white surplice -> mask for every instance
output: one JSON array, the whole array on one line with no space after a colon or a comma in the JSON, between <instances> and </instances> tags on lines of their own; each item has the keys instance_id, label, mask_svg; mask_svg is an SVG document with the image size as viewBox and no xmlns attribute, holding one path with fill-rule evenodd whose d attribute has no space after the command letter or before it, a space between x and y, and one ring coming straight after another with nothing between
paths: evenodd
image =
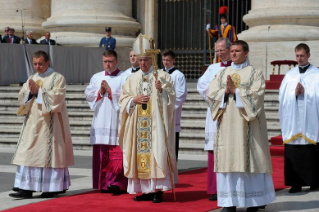
<instances>
[{"instance_id":1,"label":"white surplice","mask_svg":"<svg viewBox=\"0 0 319 212\"><path fill-rule=\"evenodd\" d=\"M261 173L239 172L216 172L217 180L217 184L218 206L223 207L229 207L233 206L240 207L250 207L261 206L266 205L275 200L276 198L272 177L270 173ZM235 65L237 64L232 63L231 68L234 69L242 69L248 66L250 62L246 61L242 64ZM236 108L244 108L239 96L238 96L236 88Z\"/></svg>"},{"instance_id":2,"label":"white surplice","mask_svg":"<svg viewBox=\"0 0 319 212\"><path fill-rule=\"evenodd\" d=\"M181 120L182 106L185 101L187 97L187 89L186 82L184 74L180 71L176 69L170 76L171 76L174 82L174 86L176 95L175 112L175 123L176 121L175 130L176 132L180 132L181 131L180 120ZM167 73L169 73L169 70L173 69L175 67L173 66L166 70Z\"/></svg>"},{"instance_id":3,"label":"white surplice","mask_svg":"<svg viewBox=\"0 0 319 212\"><path fill-rule=\"evenodd\" d=\"M69 175L68 168L43 168L23 166L18 166L17 169L15 179L14 187L25 190L41 192L59 192L64 190L68 190L71 184Z\"/></svg>"},{"instance_id":4,"label":"white surplice","mask_svg":"<svg viewBox=\"0 0 319 212\"><path fill-rule=\"evenodd\" d=\"M214 79L217 73L221 70L225 68L226 67L221 67L221 63L217 63L209 66L203 76L202 76L198 79L197 88L197 89L199 93L204 99L207 103L206 126L205 124L205 146L204 150L213 150L214 148L214 137L216 129L216 121L213 121L211 114L211 111L208 103L208 99L207 95L210 82Z\"/></svg>"},{"instance_id":5,"label":"white surplice","mask_svg":"<svg viewBox=\"0 0 319 212\"><path fill-rule=\"evenodd\" d=\"M123 85L128 75L124 74L121 70L117 76L105 76L105 70L96 74L91 78L90 83L87 87L85 91L86 98L89 104L90 108L94 111L94 115L91 128L90 135L90 144L118 145L118 139L119 107L118 103L122 88L122 84ZM96 101L97 100L102 80L104 80L108 83L111 88L112 99L109 98L109 94L105 93L100 100Z\"/></svg>"},{"instance_id":6,"label":"white surplice","mask_svg":"<svg viewBox=\"0 0 319 212\"><path fill-rule=\"evenodd\" d=\"M317 143L319 139L319 90L319 69L314 66L310 65L306 72L302 74L299 73L299 66L296 67L287 72L281 84L279 95L279 115L283 139L284 143L292 145L304 145ZM299 82L302 84L305 90L304 95L299 95L296 99L295 88Z\"/></svg>"}]
</instances>

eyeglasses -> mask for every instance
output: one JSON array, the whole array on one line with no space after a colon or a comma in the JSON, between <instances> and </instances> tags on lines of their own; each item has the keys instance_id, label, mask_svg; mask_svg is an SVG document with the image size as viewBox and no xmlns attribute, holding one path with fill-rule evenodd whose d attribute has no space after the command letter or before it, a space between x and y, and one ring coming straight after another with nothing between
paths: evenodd
<instances>
[{"instance_id":1,"label":"eyeglasses","mask_svg":"<svg viewBox=\"0 0 319 212\"><path fill-rule=\"evenodd\" d=\"M220 50L216 50L215 53L220 53L218 52L222 53L226 51L226 49L222 49Z\"/></svg>"},{"instance_id":2,"label":"eyeglasses","mask_svg":"<svg viewBox=\"0 0 319 212\"><path fill-rule=\"evenodd\" d=\"M10 30L5 30L5 32L8 32Z\"/></svg>"}]
</instances>

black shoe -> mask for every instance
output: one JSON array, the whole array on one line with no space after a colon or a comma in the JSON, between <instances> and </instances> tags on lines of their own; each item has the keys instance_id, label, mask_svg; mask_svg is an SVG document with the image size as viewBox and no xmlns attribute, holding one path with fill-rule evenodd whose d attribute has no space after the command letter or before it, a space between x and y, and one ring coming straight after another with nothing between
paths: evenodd
<instances>
[{"instance_id":1,"label":"black shoe","mask_svg":"<svg viewBox=\"0 0 319 212\"><path fill-rule=\"evenodd\" d=\"M12 190L18 192L19 192L20 189L17 187L13 187Z\"/></svg>"},{"instance_id":2,"label":"black shoe","mask_svg":"<svg viewBox=\"0 0 319 212\"><path fill-rule=\"evenodd\" d=\"M313 191L315 191L319 189L319 188L318 184L317 186L310 186L310 190Z\"/></svg>"},{"instance_id":3,"label":"black shoe","mask_svg":"<svg viewBox=\"0 0 319 212\"><path fill-rule=\"evenodd\" d=\"M289 193L294 193L301 192L302 188L301 190L301 186L292 186L289 191Z\"/></svg>"},{"instance_id":4,"label":"black shoe","mask_svg":"<svg viewBox=\"0 0 319 212\"><path fill-rule=\"evenodd\" d=\"M209 198L210 201L216 201L217 199L217 194L215 194L210 197Z\"/></svg>"},{"instance_id":5,"label":"black shoe","mask_svg":"<svg viewBox=\"0 0 319 212\"><path fill-rule=\"evenodd\" d=\"M164 192L160 191L155 193L152 201L154 202L152 203L158 203L162 202L162 199L163 193Z\"/></svg>"},{"instance_id":6,"label":"black shoe","mask_svg":"<svg viewBox=\"0 0 319 212\"><path fill-rule=\"evenodd\" d=\"M55 194L56 196L56 192L44 192L38 197L41 198L53 198L54 196Z\"/></svg>"},{"instance_id":7,"label":"black shoe","mask_svg":"<svg viewBox=\"0 0 319 212\"><path fill-rule=\"evenodd\" d=\"M32 198L32 192L34 191L24 190L20 190L16 193L10 193L9 195L10 197L23 199Z\"/></svg>"},{"instance_id":8,"label":"black shoe","mask_svg":"<svg viewBox=\"0 0 319 212\"><path fill-rule=\"evenodd\" d=\"M266 205L262 205L264 206L258 206L260 210L261 209L265 209L266 207Z\"/></svg>"},{"instance_id":9,"label":"black shoe","mask_svg":"<svg viewBox=\"0 0 319 212\"><path fill-rule=\"evenodd\" d=\"M54 196L55 195L66 193L67 190L62 190L64 191L54 192Z\"/></svg>"},{"instance_id":10,"label":"black shoe","mask_svg":"<svg viewBox=\"0 0 319 212\"><path fill-rule=\"evenodd\" d=\"M112 191L108 190L101 189L100 192L103 193L112 193Z\"/></svg>"},{"instance_id":11,"label":"black shoe","mask_svg":"<svg viewBox=\"0 0 319 212\"><path fill-rule=\"evenodd\" d=\"M119 186L111 185L111 184L107 186L108 190L112 192L110 193L116 194L120 194L120 190Z\"/></svg>"},{"instance_id":12,"label":"black shoe","mask_svg":"<svg viewBox=\"0 0 319 212\"><path fill-rule=\"evenodd\" d=\"M236 207L234 206L230 207L224 207L221 212L236 212Z\"/></svg>"},{"instance_id":13,"label":"black shoe","mask_svg":"<svg viewBox=\"0 0 319 212\"><path fill-rule=\"evenodd\" d=\"M258 211L260 207L258 206L254 207L248 207L246 211L249 212L257 212Z\"/></svg>"},{"instance_id":14,"label":"black shoe","mask_svg":"<svg viewBox=\"0 0 319 212\"><path fill-rule=\"evenodd\" d=\"M139 196L136 196L132 199L135 201L149 201L153 200L153 198L155 194L153 193L149 193L147 194L143 194Z\"/></svg>"}]
</instances>

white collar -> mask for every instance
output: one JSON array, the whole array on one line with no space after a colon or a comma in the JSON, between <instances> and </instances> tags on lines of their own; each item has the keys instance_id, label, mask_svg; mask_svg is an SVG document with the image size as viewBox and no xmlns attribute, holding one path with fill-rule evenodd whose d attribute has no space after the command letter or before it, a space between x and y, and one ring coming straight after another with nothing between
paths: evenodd
<instances>
[{"instance_id":1,"label":"white collar","mask_svg":"<svg viewBox=\"0 0 319 212\"><path fill-rule=\"evenodd\" d=\"M242 69L248 66L249 66L249 62L246 60L244 63L240 64L234 64L234 62L231 63L231 68L234 69Z\"/></svg>"},{"instance_id":2,"label":"white collar","mask_svg":"<svg viewBox=\"0 0 319 212\"><path fill-rule=\"evenodd\" d=\"M299 66L300 68L304 68L308 66L309 65L310 65L309 61L307 64L303 66Z\"/></svg>"},{"instance_id":3,"label":"white collar","mask_svg":"<svg viewBox=\"0 0 319 212\"><path fill-rule=\"evenodd\" d=\"M42 77L42 78L47 76L53 72L53 69L49 67L45 72L40 74L39 72L38 75L38 76Z\"/></svg>"},{"instance_id":4,"label":"white collar","mask_svg":"<svg viewBox=\"0 0 319 212\"><path fill-rule=\"evenodd\" d=\"M165 71L168 73L170 70L174 68L174 65L169 68L167 70L165 66Z\"/></svg>"}]
</instances>

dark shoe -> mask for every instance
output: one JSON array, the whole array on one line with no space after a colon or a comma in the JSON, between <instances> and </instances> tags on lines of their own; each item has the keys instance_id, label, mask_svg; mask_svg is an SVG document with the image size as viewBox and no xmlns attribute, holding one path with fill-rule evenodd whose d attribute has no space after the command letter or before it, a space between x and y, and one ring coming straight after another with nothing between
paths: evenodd
<instances>
[{"instance_id":1,"label":"dark shoe","mask_svg":"<svg viewBox=\"0 0 319 212\"><path fill-rule=\"evenodd\" d=\"M139 196L136 196L132 199L135 201L151 201L153 198L155 194L153 193L149 193L147 194L143 194Z\"/></svg>"},{"instance_id":2,"label":"dark shoe","mask_svg":"<svg viewBox=\"0 0 319 212\"><path fill-rule=\"evenodd\" d=\"M20 190L16 193L10 193L9 195L10 197L23 199L32 198L32 193L33 191L24 190Z\"/></svg>"},{"instance_id":3,"label":"dark shoe","mask_svg":"<svg viewBox=\"0 0 319 212\"><path fill-rule=\"evenodd\" d=\"M236 212L236 207L234 206L230 207L224 207L221 212Z\"/></svg>"},{"instance_id":4,"label":"dark shoe","mask_svg":"<svg viewBox=\"0 0 319 212\"><path fill-rule=\"evenodd\" d=\"M17 187L13 187L12 190L18 192L20 189Z\"/></svg>"},{"instance_id":5,"label":"dark shoe","mask_svg":"<svg viewBox=\"0 0 319 212\"><path fill-rule=\"evenodd\" d=\"M209 198L210 201L216 201L217 199L217 194L215 194L210 197Z\"/></svg>"},{"instance_id":6,"label":"dark shoe","mask_svg":"<svg viewBox=\"0 0 319 212\"><path fill-rule=\"evenodd\" d=\"M301 186L292 186L289 191L289 193L294 193L301 192Z\"/></svg>"},{"instance_id":7,"label":"dark shoe","mask_svg":"<svg viewBox=\"0 0 319 212\"><path fill-rule=\"evenodd\" d=\"M120 190L119 186L111 185L111 184L107 186L108 190L112 192L110 193L116 194L120 194Z\"/></svg>"},{"instance_id":8,"label":"dark shoe","mask_svg":"<svg viewBox=\"0 0 319 212\"><path fill-rule=\"evenodd\" d=\"M310 190L313 191L315 191L319 189L319 188L318 184L317 186L310 186Z\"/></svg>"},{"instance_id":9,"label":"dark shoe","mask_svg":"<svg viewBox=\"0 0 319 212\"><path fill-rule=\"evenodd\" d=\"M112 191L108 190L101 189L100 192L103 193L112 193Z\"/></svg>"},{"instance_id":10,"label":"dark shoe","mask_svg":"<svg viewBox=\"0 0 319 212\"><path fill-rule=\"evenodd\" d=\"M260 210L261 209L265 209L266 207L266 205L262 205L264 206L258 206Z\"/></svg>"},{"instance_id":11,"label":"dark shoe","mask_svg":"<svg viewBox=\"0 0 319 212\"><path fill-rule=\"evenodd\" d=\"M66 193L67 190L62 190L64 191L54 192L54 196L55 195Z\"/></svg>"},{"instance_id":12,"label":"dark shoe","mask_svg":"<svg viewBox=\"0 0 319 212\"><path fill-rule=\"evenodd\" d=\"M38 197L41 198L53 198L56 193L57 192L44 192Z\"/></svg>"},{"instance_id":13,"label":"dark shoe","mask_svg":"<svg viewBox=\"0 0 319 212\"><path fill-rule=\"evenodd\" d=\"M248 207L246 211L249 212L257 212L259 210L259 206L255 207Z\"/></svg>"},{"instance_id":14,"label":"dark shoe","mask_svg":"<svg viewBox=\"0 0 319 212\"><path fill-rule=\"evenodd\" d=\"M162 200L163 192L161 191L157 192L156 192L154 196L152 201L154 202L152 203L158 203L162 202Z\"/></svg>"}]
</instances>

